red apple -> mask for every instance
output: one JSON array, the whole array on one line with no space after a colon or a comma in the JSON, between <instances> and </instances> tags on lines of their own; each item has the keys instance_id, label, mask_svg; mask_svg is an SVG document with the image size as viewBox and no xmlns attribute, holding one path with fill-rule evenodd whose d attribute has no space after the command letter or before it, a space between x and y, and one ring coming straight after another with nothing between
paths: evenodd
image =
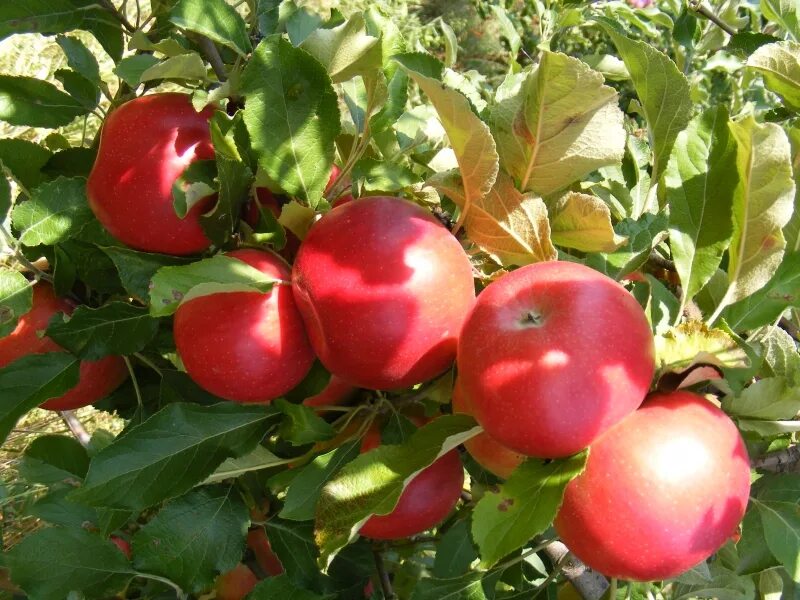
<instances>
[{"instance_id":1,"label":"red apple","mask_svg":"<svg viewBox=\"0 0 800 600\"><path fill-rule=\"evenodd\" d=\"M707 558L734 535L746 509L750 487L750 470L747 452L735 425L721 410L703 398L687 391L653 395L639 409L611 429L592 445L585 472L567 485L563 504L555 521L555 526L564 543L586 564L610 577L641 581L660 580L676 576Z\"/></svg>"},{"instance_id":2,"label":"red apple","mask_svg":"<svg viewBox=\"0 0 800 600\"><path fill-rule=\"evenodd\" d=\"M276 576L281 575L284 571L282 564L277 556L272 549L266 533L263 527L259 526L248 531L247 540L247 545L253 552L258 563L265 573L271 576Z\"/></svg>"},{"instance_id":3,"label":"red apple","mask_svg":"<svg viewBox=\"0 0 800 600\"><path fill-rule=\"evenodd\" d=\"M428 211L408 201L391 197L369 197L334 208L312 226L299 251L292 273L293 290L314 350L329 371L356 386L374 389L398 389L431 379L449 367L455 356L457 337L465 317L475 302L471 263L459 243Z\"/></svg>"},{"instance_id":4,"label":"red apple","mask_svg":"<svg viewBox=\"0 0 800 600\"><path fill-rule=\"evenodd\" d=\"M200 386L215 395L238 402L268 402L295 387L309 371L314 360L314 355L306 336L302 320L288 285L276 284L269 293L249 292L219 293L198 297L181 304L175 315L174 332L176 346L188 375ZM290 275L289 265L274 253L252 249L241 249L226 254L250 265L271 277L288 282Z\"/></svg>"},{"instance_id":5,"label":"red apple","mask_svg":"<svg viewBox=\"0 0 800 600\"><path fill-rule=\"evenodd\" d=\"M464 445L471 456L485 469L503 479L507 479L511 474L523 461L525 457L502 445L485 433L483 433L466 441ZM453 413L459 413L472 414L471 406L463 391L460 381L457 378L453 389L452 402Z\"/></svg>"},{"instance_id":6,"label":"red apple","mask_svg":"<svg viewBox=\"0 0 800 600\"><path fill-rule=\"evenodd\" d=\"M48 283L40 282L33 287L33 300L31 309L19 319L17 326L11 334L0 339L0 368L30 354L41 354L63 350L54 341L43 335L51 318L58 313L70 314L73 310L73 305L63 299L57 297L53 289ZM68 410L86 406L102 399L116 389L128 376L128 371L123 359L118 356L108 356L96 361L80 361L78 384L63 395L46 401L40 407L51 410Z\"/></svg>"},{"instance_id":7,"label":"red apple","mask_svg":"<svg viewBox=\"0 0 800 600\"><path fill-rule=\"evenodd\" d=\"M217 600L243 600L252 590L258 584L258 579L249 567L241 563L232 570L220 575L217 579L215 587Z\"/></svg>"},{"instance_id":8,"label":"red apple","mask_svg":"<svg viewBox=\"0 0 800 600\"><path fill-rule=\"evenodd\" d=\"M116 536L111 536L110 540L115 544L126 557L130 561L132 557L132 555L130 543L126 540L120 537Z\"/></svg>"},{"instance_id":9,"label":"red apple","mask_svg":"<svg viewBox=\"0 0 800 600\"><path fill-rule=\"evenodd\" d=\"M215 158L207 122L214 111L209 107L199 113L194 110L188 96L174 92L144 96L127 102L110 114L103 125L97 158L88 180L87 191L90 205L98 219L113 236L129 246L139 250L179 255L195 254L204 250L211 244L201 228L199 217L208 210L214 199L210 197L196 204L182 220L178 217L173 207L172 187L175 181L194 160Z\"/></svg>"},{"instance_id":10,"label":"red apple","mask_svg":"<svg viewBox=\"0 0 800 600\"><path fill-rule=\"evenodd\" d=\"M355 394L358 389L335 375L331 375L329 382L321 392L313 396L311 396L302 401L304 405L311 407L321 407L341 404L349 399Z\"/></svg>"},{"instance_id":11,"label":"red apple","mask_svg":"<svg viewBox=\"0 0 800 600\"><path fill-rule=\"evenodd\" d=\"M341 168L334 164L331 169L330 177L325 189L325 194L331 189L341 172ZM332 199L331 206L336 207L354 200L352 194L340 195Z\"/></svg>"},{"instance_id":12,"label":"red apple","mask_svg":"<svg viewBox=\"0 0 800 600\"><path fill-rule=\"evenodd\" d=\"M458 500L462 490L464 478L462 465L457 450L452 450L442 456L418 474L404 489L394 509L388 515L375 515L369 518L359 531L360 535L375 539L387 540L404 538L418 534L439 524L450 514ZM380 434L377 428L371 428L362 440L361 453L366 452L380 445Z\"/></svg>"},{"instance_id":13,"label":"red apple","mask_svg":"<svg viewBox=\"0 0 800 600\"><path fill-rule=\"evenodd\" d=\"M534 264L516 270L491 283L481 294L461 333L458 360L459 374L464 391L470 400L475 417L489 435L503 445L525 455L546 458L565 457L582 450L601 434L639 406L647 393L654 371L654 348L650 327L642 308L623 287L608 277L581 264L554 261Z\"/></svg>"}]
</instances>

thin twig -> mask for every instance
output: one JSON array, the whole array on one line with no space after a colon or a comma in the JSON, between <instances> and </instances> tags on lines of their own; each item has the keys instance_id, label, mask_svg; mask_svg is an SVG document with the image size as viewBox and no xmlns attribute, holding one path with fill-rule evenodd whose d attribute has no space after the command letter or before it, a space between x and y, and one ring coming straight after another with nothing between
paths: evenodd
<instances>
[{"instance_id":1,"label":"thin twig","mask_svg":"<svg viewBox=\"0 0 800 600\"><path fill-rule=\"evenodd\" d=\"M562 565L562 572L585 600L599 600L609 587L609 582L600 574L590 569L573 555L569 553L568 548L561 542L555 541L544 548L544 552L554 564Z\"/></svg>"},{"instance_id":2,"label":"thin twig","mask_svg":"<svg viewBox=\"0 0 800 600\"><path fill-rule=\"evenodd\" d=\"M761 457L750 460L752 468L775 473L798 472L800 465L800 445L795 445L779 451L769 453Z\"/></svg>"},{"instance_id":3,"label":"thin twig","mask_svg":"<svg viewBox=\"0 0 800 600\"><path fill-rule=\"evenodd\" d=\"M379 577L381 587L385 600L395 600L397 597L393 590L389 576L384 564L381 551L377 549L373 549L373 553L377 572Z\"/></svg>"},{"instance_id":4,"label":"thin twig","mask_svg":"<svg viewBox=\"0 0 800 600\"><path fill-rule=\"evenodd\" d=\"M690 9L716 25L726 33L730 35L734 35L738 32L718 17L708 8L702 4L702 0L696 1L690 0L688 4Z\"/></svg>"},{"instance_id":5,"label":"thin twig","mask_svg":"<svg viewBox=\"0 0 800 600\"><path fill-rule=\"evenodd\" d=\"M5 227L0 226L0 235L4 240L6 244L12 251L12 255L15 260L26 269L34 274L35 279L43 279L50 282L54 281L52 276L40 269L24 255L20 249L18 244L11 234L7 231Z\"/></svg>"},{"instance_id":6,"label":"thin twig","mask_svg":"<svg viewBox=\"0 0 800 600\"><path fill-rule=\"evenodd\" d=\"M59 411L59 413L62 419L69 428L75 437L83 447L88 447L91 437L73 411L69 410Z\"/></svg>"},{"instance_id":7,"label":"thin twig","mask_svg":"<svg viewBox=\"0 0 800 600\"><path fill-rule=\"evenodd\" d=\"M130 34L136 31L136 29L121 12L117 10L117 9L110 0L99 0L99 4L115 17L123 26Z\"/></svg>"},{"instance_id":8,"label":"thin twig","mask_svg":"<svg viewBox=\"0 0 800 600\"><path fill-rule=\"evenodd\" d=\"M224 62L221 57L219 51L213 41L204 36L198 35L195 38L201 50L208 60L217 77L220 82L223 82L227 80L227 74L225 68Z\"/></svg>"},{"instance_id":9,"label":"thin twig","mask_svg":"<svg viewBox=\"0 0 800 600\"><path fill-rule=\"evenodd\" d=\"M649 255L647 261L649 264L658 268L670 271L675 271L675 264L674 262L663 257L657 252L654 249Z\"/></svg>"}]
</instances>

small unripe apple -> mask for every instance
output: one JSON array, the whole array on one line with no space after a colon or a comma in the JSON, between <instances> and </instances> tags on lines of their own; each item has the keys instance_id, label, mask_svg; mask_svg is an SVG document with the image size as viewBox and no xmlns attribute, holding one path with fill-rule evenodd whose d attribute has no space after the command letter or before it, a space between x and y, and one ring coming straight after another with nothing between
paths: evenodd
<instances>
[{"instance_id":1,"label":"small unripe apple","mask_svg":"<svg viewBox=\"0 0 800 600\"><path fill-rule=\"evenodd\" d=\"M502 445L484 432L466 441L464 445L471 456L484 468L495 475L506 480L511 474L523 461L526 457ZM472 415L470 404L465 395L458 379L457 378L453 389L452 402L453 413L462 413Z\"/></svg>"},{"instance_id":2,"label":"small unripe apple","mask_svg":"<svg viewBox=\"0 0 800 600\"><path fill-rule=\"evenodd\" d=\"M100 222L116 238L130 247L140 250L178 255L196 254L204 250L211 244L200 226L200 216L210 208L213 200L210 196L194 205L183 220L174 211L172 190L173 184L194 160L215 158L208 123L214 111L209 107L198 113L192 106L189 96L176 93L162 93L139 97L124 104L112 112L103 124L97 158L86 184L89 204Z\"/></svg>"},{"instance_id":3,"label":"small unripe apple","mask_svg":"<svg viewBox=\"0 0 800 600\"><path fill-rule=\"evenodd\" d=\"M458 334L465 318L474 303L474 292L471 264L460 244L428 211L408 201L391 197L368 197L344 204L333 209L312 226L299 251L292 273L293 291L304 320L312 346L323 364L329 371L355 386L373 389L398 389L431 379L446 369L454 359Z\"/></svg>"},{"instance_id":4,"label":"small unripe apple","mask_svg":"<svg viewBox=\"0 0 800 600\"><path fill-rule=\"evenodd\" d=\"M12 333L0 339L0 369L27 355L61 351L63 349L51 339L43 335L52 317L59 313L71 314L74 305L56 296L52 286L45 282L39 282L33 288L33 297L31 309L21 317ZM40 407L51 410L70 410L89 405L102 399L115 390L128 376L128 371L124 360L119 356L108 356L96 361L81 361L79 368L79 380L76 385L60 397L47 400Z\"/></svg>"},{"instance_id":5,"label":"small unripe apple","mask_svg":"<svg viewBox=\"0 0 800 600\"><path fill-rule=\"evenodd\" d=\"M610 429L592 445L584 472L568 484L562 505L555 520L555 528L568 548L587 565L610 577L639 581L662 580L676 576L706 559L734 535L746 509L750 487L750 471L748 455L740 434L731 419L706 399L688 392L680 391L666 394L654 394L638 410Z\"/></svg>"},{"instance_id":6,"label":"small unripe apple","mask_svg":"<svg viewBox=\"0 0 800 600\"><path fill-rule=\"evenodd\" d=\"M524 455L545 458L565 457L582 450L606 430L638 407L648 391L655 367L652 333L644 312L633 296L614 280L581 264L553 261L533 264L511 272L490 284L480 295L461 333L458 358L459 377L476 419L490 436L503 445Z\"/></svg>"},{"instance_id":7,"label":"small unripe apple","mask_svg":"<svg viewBox=\"0 0 800 600\"><path fill-rule=\"evenodd\" d=\"M418 474L404 489L394 509L387 515L374 515L367 520L358 533L368 538L387 540L404 538L418 534L439 524L448 516L455 506L460 496L464 480L463 468L457 450L452 450L442 456ZM366 452L380 445L380 434L377 428L372 427L362 440L361 453Z\"/></svg>"},{"instance_id":8,"label":"small unripe apple","mask_svg":"<svg viewBox=\"0 0 800 600\"><path fill-rule=\"evenodd\" d=\"M232 570L220 575L217 579L215 587L217 600L243 600L252 590L258 584L258 579L249 567L241 563Z\"/></svg>"},{"instance_id":9,"label":"small unripe apple","mask_svg":"<svg viewBox=\"0 0 800 600\"><path fill-rule=\"evenodd\" d=\"M314 355L305 333L303 322L296 307L290 286L277 283L269 292L231 292L211 294L192 299L180 305L175 315L174 332L176 347L188 375L200 386L219 397L238 402L268 402L282 395L300 383L312 366ZM275 253L252 249L242 249L226 253L277 280L288 282L290 275L289 266Z\"/></svg>"}]
</instances>

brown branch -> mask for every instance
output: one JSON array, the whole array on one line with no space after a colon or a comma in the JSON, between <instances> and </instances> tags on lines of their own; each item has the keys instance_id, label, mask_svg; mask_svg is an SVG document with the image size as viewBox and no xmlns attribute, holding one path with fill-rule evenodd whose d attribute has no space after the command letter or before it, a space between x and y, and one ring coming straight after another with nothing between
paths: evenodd
<instances>
[{"instance_id":1,"label":"brown branch","mask_svg":"<svg viewBox=\"0 0 800 600\"><path fill-rule=\"evenodd\" d=\"M769 453L761 457L751 460L751 464L752 468L774 473L800 472L800 445L795 445L779 451Z\"/></svg>"},{"instance_id":2,"label":"brown branch","mask_svg":"<svg viewBox=\"0 0 800 600\"><path fill-rule=\"evenodd\" d=\"M373 553L377 572L378 573L381 587L385 600L396 600L397 597L393 590L389 576L384 564L381 551L377 549L373 549Z\"/></svg>"},{"instance_id":3,"label":"brown branch","mask_svg":"<svg viewBox=\"0 0 800 600\"><path fill-rule=\"evenodd\" d=\"M225 69L225 65L217 48L213 41L206 37L201 35L195 35L195 39L206 58L207 58L219 81L223 82L227 80L227 73Z\"/></svg>"},{"instance_id":4,"label":"brown branch","mask_svg":"<svg viewBox=\"0 0 800 600\"><path fill-rule=\"evenodd\" d=\"M654 250L648 255L647 263L658 268L670 271L675 271L675 266L674 262L663 257Z\"/></svg>"},{"instance_id":5,"label":"brown branch","mask_svg":"<svg viewBox=\"0 0 800 600\"><path fill-rule=\"evenodd\" d=\"M88 447L91 437L90 435L76 416L72 410L64 410L59 413L61 417L76 438L84 447Z\"/></svg>"},{"instance_id":6,"label":"brown branch","mask_svg":"<svg viewBox=\"0 0 800 600\"><path fill-rule=\"evenodd\" d=\"M609 582L600 574L592 570L571 554L568 549L562 542L554 541L544 548L544 552L554 565L560 565L562 572L580 594L584 600L600 600L609 587Z\"/></svg>"}]
</instances>

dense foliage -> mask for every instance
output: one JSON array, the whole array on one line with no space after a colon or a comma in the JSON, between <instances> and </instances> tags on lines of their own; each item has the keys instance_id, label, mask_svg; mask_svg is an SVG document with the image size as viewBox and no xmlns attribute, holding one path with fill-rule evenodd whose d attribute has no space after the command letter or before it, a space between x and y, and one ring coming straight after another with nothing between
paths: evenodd
<instances>
[{"instance_id":1,"label":"dense foliage","mask_svg":"<svg viewBox=\"0 0 800 600\"><path fill-rule=\"evenodd\" d=\"M800 455L795 444L800 427L800 215L796 183L800 173L800 17L796 4L783 0L576 2L572 0L431 3L410 15L403 3L317 3L288 0L155 0L113 6L108 0L30 0L0 3L0 39L30 33L54 37L69 65L51 77L0 75L0 118L19 135L0 140L0 247L0 436L4 440L26 413L50 400L52 410L75 408L52 400L92 380L97 408L123 416L126 427L116 438L100 431L86 444L69 436L45 435L32 442L19 459L19 475L41 492L29 512L46 524L1 556L13 584L34 599L129 597L244 597L231 589L256 585L249 598L320 598L504 599L575 593L598 599L608 583L618 598L789 598L800 580ZM282 381L281 398L264 405L226 401L199 386L202 371L217 372L204 353L189 365L189 349L201 331L172 332L190 301L244 293L288 295L287 277L224 254L241 248L273 248L291 261L319 216L377 194L407 198L449 227L467 253L478 293L511 271L546 261L579 262L624 284L647 315L657 362L650 390L691 389L722 408L738 427L751 460L753 483L741 530L707 560L671 580L647 583L588 578L578 560L565 556L552 526L568 483L585 469L587 452L545 461L530 457L504 480L487 471L462 448L482 432L471 417L451 412L454 369L407 388L376 391L342 386L319 361ZM125 161L148 161L147 141L159 125L146 119L113 135L113 119L128 101L165 92L185 93L210 142L193 141L191 162L177 140L161 150L176 172L165 184L173 204L166 218L135 211L117 223L98 208L110 185L99 174L98 151ZM372 515L387 515L415 476L455 448L466 472L464 489L446 520L423 534L380 542L357 534ZM46 295L53 307L28 328L28 356L15 355L4 342L33 319L35 300ZM130 176L113 194L144 203L154 181ZM170 246L169 236L195 218L200 246ZM242 321L233 308L217 317L222 324ZM591 341L578 326L573 337L577 348ZM472 356L493 350L474 344Z\"/></svg>"}]
</instances>

